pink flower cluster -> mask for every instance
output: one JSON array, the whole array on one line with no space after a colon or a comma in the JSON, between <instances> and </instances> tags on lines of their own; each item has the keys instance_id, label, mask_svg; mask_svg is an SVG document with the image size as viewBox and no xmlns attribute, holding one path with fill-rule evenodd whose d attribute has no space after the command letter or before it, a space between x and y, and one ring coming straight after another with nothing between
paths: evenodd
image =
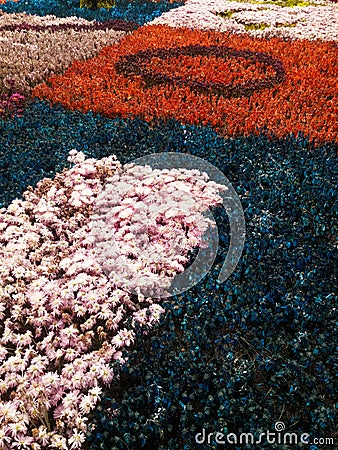
<instances>
[{"instance_id":1,"label":"pink flower cluster","mask_svg":"<svg viewBox=\"0 0 338 450\"><path fill-rule=\"evenodd\" d=\"M122 175L118 173L108 180L105 188L98 197L92 222L92 227L96 243L96 252L106 272L118 287L133 293L154 297L165 297L174 274L184 272L184 266L189 260L187 252L197 246L208 227L214 224L202 215L210 207L222 202L218 194L222 187L213 182L209 181L206 174L200 174L198 170L175 169L155 170L148 166L139 166L131 165L126 167Z\"/></svg>"},{"instance_id":2,"label":"pink flower cluster","mask_svg":"<svg viewBox=\"0 0 338 450\"><path fill-rule=\"evenodd\" d=\"M24 109L25 97L21 92L16 92L15 83L13 80L7 80L7 86L5 86L4 92L0 93L0 119L14 118L14 116L22 117L23 111Z\"/></svg>"},{"instance_id":3,"label":"pink flower cluster","mask_svg":"<svg viewBox=\"0 0 338 450\"><path fill-rule=\"evenodd\" d=\"M134 298L111 277L107 277L95 251L97 246L92 228L94 208L104 200L114 211L109 215L119 236L121 254L125 253L129 234L135 233L142 216L137 211L143 201L150 197L154 185L156 193L160 188L166 193L168 207L170 194L176 206L178 199L174 187L186 193L185 202L192 195L206 208L219 202L218 187L195 171L153 171L149 168L130 167L123 173L121 166L113 155L101 160L85 159L83 154L73 150L68 158L75 166L58 174L53 180L45 179L26 191L23 200L14 200L7 209L0 209L0 448L4 450L13 449L81 449L86 437L88 416L98 402L103 386L109 384L113 378L114 359L123 363L122 350L134 342L136 324L148 326L157 322L164 311L162 307L151 299L141 295ZM183 208L186 214L169 214L171 208L165 208L159 216L158 231L151 229L152 247L148 254L150 272L160 260L160 281L166 277L170 280L174 273L182 270L188 250L198 244L198 240L207 223L197 213L197 206L191 201ZM107 186L127 181L131 187L123 199L114 196L121 187L107 195ZM181 230L185 229L186 239L172 247L170 230L174 220L179 236L183 236ZM141 259L140 269L144 275L145 263ZM137 277L137 272L133 266L130 272ZM169 266L165 264L166 254L170 260ZM192 216L187 214L192 206ZM161 223L167 217L168 223ZM116 263L114 269L119 270Z\"/></svg>"},{"instance_id":4,"label":"pink flower cluster","mask_svg":"<svg viewBox=\"0 0 338 450\"><path fill-rule=\"evenodd\" d=\"M4 119L5 118L9 117L13 118L15 116L21 117L23 112L23 104L25 97L21 94L17 92L10 94L0 94L0 118Z\"/></svg>"}]
</instances>

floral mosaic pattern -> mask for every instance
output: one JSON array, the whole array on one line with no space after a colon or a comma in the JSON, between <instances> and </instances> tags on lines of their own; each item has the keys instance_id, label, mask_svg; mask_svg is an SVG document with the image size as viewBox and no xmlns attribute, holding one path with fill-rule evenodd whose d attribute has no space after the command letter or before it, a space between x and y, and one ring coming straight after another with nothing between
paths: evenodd
<instances>
[{"instance_id":1,"label":"floral mosaic pattern","mask_svg":"<svg viewBox=\"0 0 338 450\"><path fill-rule=\"evenodd\" d=\"M97 58L82 63L76 62L62 76L50 78L47 84L36 87L32 94L40 98L63 104L67 108L78 109L86 113L90 110L113 117L119 114L123 117L140 116L148 121L175 118L185 123L211 125L224 136L231 137L241 134L260 133L264 128L270 134L281 137L300 132L318 142L337 140L337 124L334 119L338 114L337 107L338 103L336 46L335 42L285 41L274 38L258 40L248 36L182 29L174 29L168 26L158 25L141 28L115 46L104 49Z\"/></svg>"},{"instance_id":2,"label":"floral mosaic pattern","mask_svg":"<svg viewBox=\"0 0 338 450\"><path fill-rule=\"evenodd\" d=\"M203 431L245 432L272 428L277 416L296 432L311 432L312 450L317 450L312 437L334 436L334 316L337 250L336 241L338 74L337 60L338 12L336 1L262 0L243 1L197 0L158 2L117 0L115 9L81 10L76 0L0 2L0 220L0 450L150 449L177 450L195 448L195 433ZM157 172L151 168L123 166L143 154L169 151L190 153L209 160L230 177L241 199L247 222L247 240L243 256L233 277L220 287L215 276L228 245L228 222L219 208L221 188L196 171L177 170ZM129 293L143 283L150 289L169 286L174 275L183 272L209 223L202 213L212 206L219 226L220 248L214 269L198 286L168 301ZM150 230L151 244L146 259L141 260L131 241L145 227L139 204L146 204L154 190L173 193L172 204L188 202L190 216L163 210L157 227ZM93 215L97 198L103 208L111 208L110 225L118 239L121 254L108 248L104 264L94 250ZM119 185L132 187L122 199L116 198ZM118 265L121 256L130 260L129 267ZM104 194L108 181L117 188Z\"/></svg>"}]
</instances>

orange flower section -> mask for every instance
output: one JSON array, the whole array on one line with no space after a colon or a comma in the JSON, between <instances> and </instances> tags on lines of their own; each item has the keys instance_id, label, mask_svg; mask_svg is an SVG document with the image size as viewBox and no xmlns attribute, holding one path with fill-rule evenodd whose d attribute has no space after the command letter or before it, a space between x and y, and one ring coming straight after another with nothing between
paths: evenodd
<instances>
[{"instance_id":1,"label":"orange flower section","mask_svg":"<svg viewBox=\"0 0 338 450\"><path fill-rule=\"evenodd\" d=\"M64 75L51 77L46 84L37 86L33 92L33 96L86 112L90 110L109 116L140 117L147 121L174 118L183 123L211 125L226 138L242 134L259 133L263 128L279 138L300 132L314 140L316 144L326 141L337 141L338 133L337 121L338 113L338 71L337 44L333 42L285 41L278 39L255 39L248 36L186 29L176 29L161 25L142 27L113 46L104 48L98 57L84 62L74 62ZM206 47L211 47L210 56L199 52L192 56L190 51L180 55L177 50L186 46ZM226 49L221 56L215 53L215 46ZM162 57L157 49L164 49ZM227 48L231 52L226 56ZM226 88L224 93L220 86Z\"/></svg>"}]
</instances>

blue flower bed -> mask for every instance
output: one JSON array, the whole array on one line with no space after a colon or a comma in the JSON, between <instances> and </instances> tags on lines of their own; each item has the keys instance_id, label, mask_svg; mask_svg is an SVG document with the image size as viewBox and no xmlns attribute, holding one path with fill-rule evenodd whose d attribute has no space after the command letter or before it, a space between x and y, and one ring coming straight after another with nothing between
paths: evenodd
<instances>
[{"instance_id":1,"label":"blue flower bed","mask_svg":"<svg viewBox=\"0 0 338 450\"><path fill-rule=\"evenodd\" d=\"M222 208L214 210L220 234L220 248L213 271L195 287L183 294L162 303L167 312L161 323L146 336L139 336L136 346L128 351L129 361L119 369L119 378L114 381L91 418L93 430L84 449L177 449L226 448L213 442L208 447L195 443L195 435L204 429L211 433L272 432L277 421L284 421L289 432L308 433L312 437L330 437L334 432L336 413L334 409L335 377L335 314L338 253L335 240L337 235L337 146L329 143L319 148L311 148L309 141L301 136L281 140L269 139L265 135L225 140L209 128L180 125L176 120L151 127L140 120L107 119L100 116L65 111L62 107L52 108L41 101L29 106L23 118L0 122L0 156L1 206L5 207L28 186L69 166L66 157L73 147L96 159L115 153L123 163L154 152L185 152L204 158L219 168L231 182L241 199L246 219L247 233L244 251L236 270L224 284L220 285L215 281L228 247L229 222ZM265 448L288 449L288 445L264 442L245 447L234 444L227 448ZM311 445L311 450L326 447ZM304 448L301 444L291 448ZM109 409L117 410L114 416Z\"/></svg>"},{"instance_id":2,"label":"blue flower bed","mask_svg":"<svg viewBox=\"0 0 338 450\"><path fill-rule=\"evenodd\" d=\"M83 18L89 20L105 21L109 20L120 19L127 21L134 21L141 25L152 20L171 9L182 5L182 2L170 3L166 1L158 2L150 2L146 0L129 1L127 0L116 0L116 7L109 9L104 9L94 10L79 7L79 0L20 0L17 2L7 2L6 4L0 5L0 9L8 13L20 13L24 12L40 16L53 15L60 17L67 17L74 16Z\"/></svg>"}]
</instances>

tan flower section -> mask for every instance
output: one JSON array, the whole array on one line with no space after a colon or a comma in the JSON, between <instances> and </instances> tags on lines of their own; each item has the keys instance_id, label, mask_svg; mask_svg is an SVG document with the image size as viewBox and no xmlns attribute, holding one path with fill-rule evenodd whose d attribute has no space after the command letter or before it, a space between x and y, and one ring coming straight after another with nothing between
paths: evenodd
<instances>
[{"instance_id":1,"label":"tan flower section","mask_svg":"<svg viewBox=\"0 0 338 450\"><path fill-rule=\"evenodd\" d=\"M84 19L72 18L61 19L51 16L40 17L24 14L0 14L0 28L11 25L19 26L15 31L8 31L2 30L0 36L0 91L8 86L8 80L13 80L20 91L26 94L30 93L34 86L45 80L48 76L64 72L74 60L82 61L96 56L103 47L117 43L127 33L123 31L116 31L112 29L98 30L89 28L93 22ZM20 24L38 25L43 28L37 32L33 29L19 29ZM56 25L61 23L70 26L63 29ZM81 30L79 26L85 25L89 27Z\"/></svg>"}]
</instances>

